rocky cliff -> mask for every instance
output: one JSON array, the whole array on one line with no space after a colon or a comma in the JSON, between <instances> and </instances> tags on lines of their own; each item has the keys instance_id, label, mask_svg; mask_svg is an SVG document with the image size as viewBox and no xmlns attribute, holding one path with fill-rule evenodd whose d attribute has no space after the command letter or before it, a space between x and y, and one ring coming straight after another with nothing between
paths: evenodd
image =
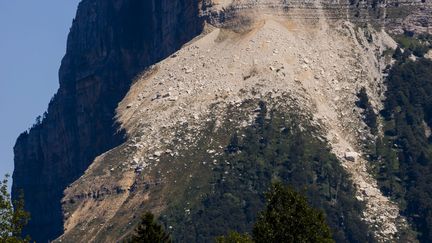
<instances>
[{"instance_id":1,"label":"rocky cliff","mask_svg":"<svg viewBox=\"0 0 432 243\"><path fill-rule=\"evenodd\" d=\"M393 0L389 1L381 0L349 0L345 1L325 0L316 1L310 0L307 1L303 0L207 0L209 6L205 14L210 22L217 25L230 19L236 13L250 10L255 12L258 8L262 14L264 12L274 15L287 15L294 19L301 19L318 20L318 13L309 10L321 10L327 19L331 19L333 22L339 20L346 20L355 23L368 23L378 27L384 27L388 32L401 34L406 31L411 32L423 33L432 31L431 21L432 11L432 2L429 0L411 0L405 1Z\"/></svg>"},{"instance_id":2,"label":"rocky cliff","mask_svg":"<svg viewBox=\"0 0 432 243\"><path fill-rule=\"evenodd\" d=\"M163 96L175 102L179 97L170 97L173 92L163 85L171 79L175 79L179 88L193 69L182 64L185 59L170 61L174 64L164 66L163 75L156 76L158 68L154 67L142 76L138 75L151 65L165 58L202 32L204 20L217 28L234 30L235 33L243 32L242 25L252 25L258 31L262 19L249 22L251 13L257 13L261 16L282 16L290 21L283 23L289 32L283 32L288 39L289 33L301 27L302 32L289 41L293 43L309 40L309 44L319 44L308 34L309 28L320 31L316 38L337 33L326 30L340 27L342 22L347 21L356 24L368 23L378 27L384 27L387 31L399 33L406 31L431 32L431 3L427 1L326 1L246 0L242 1L224 0L153 0L149 1L133 0L85 0L80 3L68 40L67 50L59 73L60 85L58 93L54 96L42 121L18 138L15 148L15 164L13 192L15 197L20 189L24 190L27 209L32 213L32 219L26 230L34 239L41 242L55 238L67 230L65 239L76 240L83 224L95 226L100 225L100 221L87 222L71 216L75 213L84 217L86 213L92 212L92 219L107 214L101 208L109 208L109 215L121 214L123 220L128 218L126 207L141 207L139 202L148 197L148 193L138 194L132 188L154 183L153 178L135 179L143 177L134 171L111 175L111 169L117 173L118 165L135 158L129 158L128 153L132 154L129 147L137 146L133 137L150 136L149 141L155 141L159 135L154 132L158 124L145 124L147 117L159 122L154 116L166 108L153 110L150 106L141 108L147 111L143 113L130 113L130 108L136 109L132 101L139 99L149 103ZM124 230L116 232L110 239L124 235L129 228L111 222L105 224L99 234L85 236L89 239L105 239L106 233L114 228ZM222 30L217 38L207 37L218 44L236 38ZM143 208L161 210L165 205L162 198ZM118 195L100 204L85 204L90 200L97 200L111 194ZM163 87L153 94L140 95L154 89L146 86L147 79L153 80L150 84ZM67 190L63 207L66 216L64 228L61 200L65 189L75 181L74 186ZM117 104L123 100L128 91L133 98L130 105L126 100L116 113ZM140 159L155 151L139 148L141 157L137 158L137 163L146 163ZM203 48L208 48L208 53L214 48L224 48L224 46L202 43ZM134 80L140 83L137 93L129 88ZM355 39L349 39L347 49L359 44ZM281 26L268 25L263 31L273 31ZM342 35L356 36L347 26ZM197 64L206 52L196 52ZM84 210L78 210L75 202L80 200L80 206L89 206ZM203 70L201 74L205 77L206 66L193 68ZM215 65L208 58L203 65ZM326 51L325 47L317 47L314 51ZM221 69L216 72L229 73L228 69ZM142 126L151 128L138 130L134 129ZM117 125L115 115L121 115ZM356 47L359 56L363 49ZM191 104L203 101L188 100ZM361 177L359 183L369 179ZM140 172L145 167L136 167ZM366 66L370 61L362 60ZM221 90L210 90L218 94ZM211 78L216 79L217 75L212 74ZM84 174L94 160L92 167ZM97 183L89 183L98 178ZM118 203L126 203L120 208ZM107 216L102 220L112 219ZM379 73L380 67L374 70Z\"/></svg>"},{"instance_id":3,"label":"rocky cliff","mask_svg":"<svg viewBox=\"0 0 432 243\"><path fill-rule=\"evenodd\" d=\"M148 66L170 54L199 33L203 27L198 15L199 2L186 0L147 1L135 0L84 0L80 4L68 38L67 51L62 63L59 74L60 88L50 103L48 110L41 122L19 136L14 149L15 155L15 170L13 176L13 195L16 196L18 190L24 190L27 210L31 213L32 218L25 232L31 235L34 240L41 242L54 239L63 232L62 212L60 202L65 188L80 176L96 156L121 143L124 139L124 134L115 123L114 117L117 104L124 96L129 88L133 77Z\"/></svg>"}]
</instances>

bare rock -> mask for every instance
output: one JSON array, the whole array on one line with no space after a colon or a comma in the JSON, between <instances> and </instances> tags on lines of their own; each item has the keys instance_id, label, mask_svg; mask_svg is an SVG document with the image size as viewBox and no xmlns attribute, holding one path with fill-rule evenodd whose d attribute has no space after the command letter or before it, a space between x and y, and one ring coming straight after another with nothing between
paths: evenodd
<instances>
[{"instance_id":1,"label":"bare rock","mask_svg":"<svg viewBox=\"0 0 432 243\"><path fill-rule=\"evenodd\" d=\"M432 60L432 50L429 50L425 55L424 57L428 59Z\"/></svg>"},{"instance_id":2,"label":"bare rock","mask_svg":"<svg viewBox=\"0 0 432 243\"><path fill-rule=\"evenodd\" d=\"M346 152L345 155L345 159L352 162L356 162L359 155L357 152Z\"/></svg>"}]
</instances>

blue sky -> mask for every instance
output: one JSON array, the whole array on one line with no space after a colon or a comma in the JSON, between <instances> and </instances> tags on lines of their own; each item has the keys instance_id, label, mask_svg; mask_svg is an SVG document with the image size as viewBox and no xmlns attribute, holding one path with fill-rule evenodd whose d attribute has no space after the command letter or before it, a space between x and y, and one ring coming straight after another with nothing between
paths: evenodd
<instances>
[{"instance_id":1,"label":"blue sky","mask_svg":"<svg viewBox=\"0 0 432 243\"><path fill-rule=\"evenodd\" d=\"M42 115L47 108L48 102L58 88L58 71L61 59L65 52L67 35L77 8L79 0L44 0L40 1L26 0L0 0L0 176L13 171L13 146L18 135L32 125L38 115Z\"/></svg>"}]
</instances>

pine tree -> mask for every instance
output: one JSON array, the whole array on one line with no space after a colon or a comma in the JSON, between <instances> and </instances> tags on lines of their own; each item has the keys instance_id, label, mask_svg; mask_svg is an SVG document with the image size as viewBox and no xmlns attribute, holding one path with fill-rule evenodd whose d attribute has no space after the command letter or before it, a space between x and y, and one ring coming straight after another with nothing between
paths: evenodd
<instances>
[{"instance_id":1,"label":"pine tree","mask_svg":"<svg viewBox=\"0 0 432 243\"><path fill-rule=\"evenodd\" d=\"M152 213L148 212L142 216L140 224L136 229L135 232L130 241L132 243L172 243L171 238L169 234L164 231L163 227L156 222Z\"/></svg>"},{"instance_id":2,"label":"pine tree","mask_svg":"<svg viewBox=\"0 0 432 243\"><path fill-rule=\"evenodd\" d=\"M289 243L316 242L333 242L330 231L330 229L326 223L322 212L309 206L306 198L292 189L279 183L272 185L271 189L267 194L267 205L265 210L258 216L258 220L255 224L253 230L253 238L255 242L260 243L283 242Z\"/></svg>"},{"instance_id":3,"label":"pine tree","mask_svg":"<svg viewBox=\"0 0 432 243\"><path fill-rule=\"evenodd\" d=\"M19 198L12 206L10 194L7 187L9 175L6 175L4 179L0 183L0 242L11 243L17 243L28 242L30 241L29 237L22 238L22 231L24 227L28 222L29 218L29 213L24 210L24 198L22 193Z\"/></svg>"}]
</instances>

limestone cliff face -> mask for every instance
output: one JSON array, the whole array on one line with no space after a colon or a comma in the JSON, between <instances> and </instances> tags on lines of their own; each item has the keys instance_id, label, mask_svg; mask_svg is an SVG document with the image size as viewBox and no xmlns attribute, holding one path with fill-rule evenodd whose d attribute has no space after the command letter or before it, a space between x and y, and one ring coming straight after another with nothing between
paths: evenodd
<instances>
[{"instance_id":1,"label":"limestone cliff face","mask_svg":"<svg viewBox=\"0 0 432 243\"><path fill-rule=\"evenodd\" d=\"M25 191L26 207L33 217L25 231L37 242L44 242L55 238L63 232L63 225L60 201L66 187L80 176L96 156L121 143L125 135L116 126L113 119L117 104L127 92L132 78L146 67L170 54L201 31L202 23L198 16L198 1L190 0L156 0L152 1L130 0L84 0L80 4L68 38L67 51L59 71L60 88L50 103L46 116L41 123L19 136L14 149L15 155L15 165L13 191L14 197L20 189Z\"/></svg>"},{"instance_id":2,"label":"limestone cliff face","mask_svg":"<svg viewBox=\"0 0 432 243\"><path fill-rule=\"evenodd\" d=\"M410 0L406 1L394 0L346 0L342 1L330 0L227 0L207 0L212 7L208 9L210 22L217 23L225 21L231 18L233 13L243 12L246 10L258 10L272 14L278 11L277 15L287 15L294 19L301 19L318 20L318 13L309 10L322 10L326 17L335 21L340 20L345 20L356 23L368 23L378 27L383 27L389 32L397 34L401 34L407 31L421 33L427 32L432 34L432 1L428 0Z\"/></svg>"},{"instance_id":3,"label":"limestone cliff face","mask_svg":"<svg viewBox=\"0 0 432 243\"><path fill-rule=\"evenodd\" d=\"M330 20L348 20L354 22L367 22L384 27L393 32L411 31L431 32L431 0L415 1L349 1L225 0L83 0L80 4L68 38L67 50L59 73L60 85L59 90L50 103L47 114L41 123L19 136L15 148L15 164L13 192L14 197L21 188L25 193L26 206L32 215L32 219L26 230L34 240L42 242L55 238L63 233L63 218L61 202L65 188L79 178L97 156L125 142L125 136L115 123L115 108L129 90L132 81L136 75L150 65L165 58L201 32L205 21L221 26L245 9L255 10L260 9L269 14L287 15L293 19L318 19L315 14L317 9Z\"/></svg>"}]
</instances>

